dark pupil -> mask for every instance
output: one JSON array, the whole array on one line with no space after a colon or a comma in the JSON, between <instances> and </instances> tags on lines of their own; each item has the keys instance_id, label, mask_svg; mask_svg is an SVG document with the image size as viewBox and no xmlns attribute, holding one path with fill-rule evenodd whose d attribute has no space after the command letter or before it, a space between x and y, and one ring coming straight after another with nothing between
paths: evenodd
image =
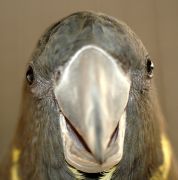
<instances>
[{"instance_id":1,"label":"dark pupil","mask_svg":"<svg viewBox=\"0 0 178 180\"><path fill-rule=\"evenodd\" d=\"M154 66L151 60L149 59L147 59L147 72L150 74L152 74L153 68L154 70Z\"/></svg>"},{"instance_id":2,"label":"dark pupil","mask_svg":"<svg viewBox=\"0 0 178 180\"><path fill-rule=\"evenodd\" d=\"M32 67L30 65L29 67L26 74L26 78L30 86L32 84L34 80L34 76Z\"/></svg>"}]
</instances>

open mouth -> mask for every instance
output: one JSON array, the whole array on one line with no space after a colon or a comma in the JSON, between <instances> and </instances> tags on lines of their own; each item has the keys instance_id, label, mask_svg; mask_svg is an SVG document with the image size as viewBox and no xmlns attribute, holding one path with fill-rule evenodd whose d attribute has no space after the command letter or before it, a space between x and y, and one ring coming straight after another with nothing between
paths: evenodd
<instances>
[{"instance_id":1,"label":"open mouth","mask_svg":"<svg viewBox=\"0 0 178 180\"><path fill-rule=\"evenodd\" d=\"M103 162L98 159L97 158L92 152L85 141L81 134L79 134L79 133L71 123L63 114L60 114L60 121L61 133L63 141L63 145L65 158L68 163L72 166L81 171L89 173L95 173L105 171L111 168L117 164L118 164L122 157L123 153L124 140L126 124L126 113L124 112L118 124L115 129L111 135L109 142L107 143L107 147L105 152Z\"/></svg>"}]
</instances>

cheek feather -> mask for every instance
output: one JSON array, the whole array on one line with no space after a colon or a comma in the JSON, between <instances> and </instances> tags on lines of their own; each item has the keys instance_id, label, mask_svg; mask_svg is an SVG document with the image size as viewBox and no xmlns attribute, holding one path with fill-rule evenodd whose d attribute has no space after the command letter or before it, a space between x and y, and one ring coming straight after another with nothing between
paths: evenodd
<instances>
[{"instance_id":1,"label":"cheek feather","mask_svg":"<svg viewBox=\"0 0 178 180\"><path fill-rule=\"evenodd\" d=\"M152 180L158 180L162 179L164 180L168 179L168 177L171 165L171 146L168 139L167 138L165 134L162 134L161 139L162 146L163 152L164 161L162 165L160 166L151 179Z\"/></svg>"},{"instance_id":2,"label":"cheek feather","mask_svg":"<svg viewBox=\"0 0 178 180\"><path fill-rule=\"evenodd\" d=\"M18 163L20 155L20 153L21 153L19 149L15 148L12 150L12 160L11 175L11 180L20 180L18 173L19 166Z\"/></svg>"}]
</instances>

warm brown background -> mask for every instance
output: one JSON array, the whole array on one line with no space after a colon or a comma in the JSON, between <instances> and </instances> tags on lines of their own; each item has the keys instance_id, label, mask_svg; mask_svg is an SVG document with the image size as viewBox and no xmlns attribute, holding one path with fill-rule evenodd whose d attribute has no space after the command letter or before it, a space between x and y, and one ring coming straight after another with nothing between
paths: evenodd
<instances>
[{"instance_id":1,"label":"warm brown background","mask_svg":"<svg viewBox=\"0 0 178 180\"><path fill-rule=\"evenodd\" d=\"M12 136L17 120L21 95L22 80L25 72L25 65L41 33L52 23L73 12L81 10L92 10L109 14L126 22L137 34L143 41L155 63L156 68L156 72L155 76L162 107L164 114L166 117L169 127L169 131L177 156L178 154L178 142L177 138L178 134L178 118L177 120L178 112L177 106L178 98L178 42L178 0L121 0L50 0L32 0L28 1L20 0L0 0L0 157L5 152Z\"/></svg>"}]
</instances>

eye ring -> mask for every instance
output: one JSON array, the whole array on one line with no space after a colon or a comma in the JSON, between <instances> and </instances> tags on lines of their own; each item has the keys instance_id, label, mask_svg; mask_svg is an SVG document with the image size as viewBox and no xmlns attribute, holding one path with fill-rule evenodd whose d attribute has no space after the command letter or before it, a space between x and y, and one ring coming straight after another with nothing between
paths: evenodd
<instances>
[{"instance_id":1,"label":"eye ring","mask_svg":"<svg viewBox=\"0 0 178 180\"><path fill-rule=\"evenodd\" d=\"M33 69L31 65L29 65L29 66L26 73L26 79L29 85L32 85L34 81L35 77L34 79L34 73Z\"/></svg>"},{"instance_id":2,"label":"eye ring","mask_svg":"<svg viewBox=\"0 0 178 180\"><path fill-rule=\"evenodd\" d=\"M149 78L152 78L153 76L154 65L150 58L147 58L146 64L146 68L148 75Z\"/></svg>"}]
</instances>

